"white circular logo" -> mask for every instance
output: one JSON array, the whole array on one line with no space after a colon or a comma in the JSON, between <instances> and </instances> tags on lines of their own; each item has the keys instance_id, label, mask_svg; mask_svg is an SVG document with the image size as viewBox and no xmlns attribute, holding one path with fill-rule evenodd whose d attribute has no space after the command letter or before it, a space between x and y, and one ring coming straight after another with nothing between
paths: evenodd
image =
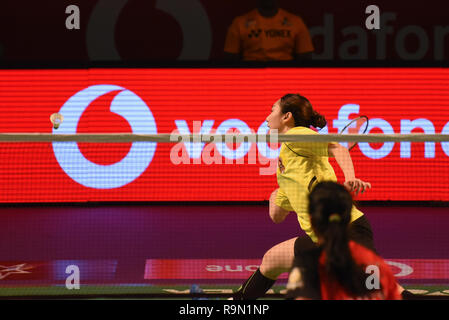
<instances>
[{"instance_id":1,"label":"white circular logo","mask_svg":"<svg viewBox=\"0 0 449 320\"><path fill-rule=\"evenodd\" d=\"M212 30L208 15L200 0L156 0L155 8L168 14L176 20L182 30L183 40L183 47L178 60L208 60L212 45ZM88 24L86 38L88 54L90 59L102 61L107 60L122 60L117 50L114 36L116 23L119 17L121 12L129 0L99 0L91 13Z\"/></svg>"},{"instance_id":2,"label":"white circular logo","mask_svg":"<svg viewBox=\"0 0 449 320\"><path fill-rule=\"evenodd\" d=\"M386 261L386 263L392 266L394 266L400 269L400 272L394 275L397 277L404 277L409 275L413 273L413 271L414 271L412 267L404 263L402 263L391 261Z\"/></svg>"},{"instance_id":3,"label":"white circular logo","mask_svg":"<svg viewBox=\"0 0 449 320\"><path fill-rule=\"evenodd\" d=\"M156 148L156 142L133 142L128 154L121 161L108 165L102 165L94 163L84 157L79 148L77 142L53 142L53 148L55 156L59 164L66 174L83 186L99 189L109 189L121 187L133 181L141 175L152 161ZM78 92L67 100L58 112L64 116L64 121L57 130L53 128L53 133L64 134L76 134L77 126L83 113L90 104L99 97L113 91L120 91L113 99L110 106L110 111L119 115L128 121L133 133L138 134L156 134L157 130L155 120L149 108L141 98L132 92L121 87L113 85L95 85Z\"/></svg>"}]
</instances>

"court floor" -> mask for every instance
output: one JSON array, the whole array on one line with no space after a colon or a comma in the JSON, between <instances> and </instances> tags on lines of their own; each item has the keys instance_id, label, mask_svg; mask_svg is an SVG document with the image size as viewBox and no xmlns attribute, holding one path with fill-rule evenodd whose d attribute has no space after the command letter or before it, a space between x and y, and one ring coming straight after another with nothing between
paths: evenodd
<instances>
[{"instance_id":1,"label":"court floor","mask_svg":"<svg viewBox=\"0 0 449 320\"><path fill-rule=\"evenodd\" d=\"M267 205L257 204L200 204L179 203L158 205L87 205L12 206L0 208L0 295L71 294L76 291L67 291L65 284L72 271L69 266L77 266L83 293L172 293L186 293L192 284L198 284L209 293L227 292L235 288L255 270L265 251L277 243L302 234L294 215L289 215L283 223L276 225L268 218ZM409 288L432 294L449 295L449 207L408 207L364 206L363 210L371 222L378 251L390 264L400 283ZM271 293L280 293L286 280L285 274Z\"/></svg>"}]
</instances>

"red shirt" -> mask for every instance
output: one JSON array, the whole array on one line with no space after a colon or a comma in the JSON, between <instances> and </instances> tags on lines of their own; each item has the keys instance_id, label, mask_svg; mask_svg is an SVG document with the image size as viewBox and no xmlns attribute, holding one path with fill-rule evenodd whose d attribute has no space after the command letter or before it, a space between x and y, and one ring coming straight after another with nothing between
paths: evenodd
<instances>
[{"instance_id":1,"label":"red shirt","mask_svg":"<svg viewBox=\"0 0 449 320\"><path fill-rule=\"evenodd\" d=\"M321 294L322 300L358 300L362 299L371 300L401 300L401 296L398 289L398 285L392 272L383 259L370 250L350 240L349 246L352 256L356 264L364 267L365 271L367 266L377 266L378 273L373 271L367 272L368 277L378 275L380 287L380 290L373 289L373 293L366 297L356 297L346 291L337 281L330 279L325 270L325 252L322 253L319 259L319 271Z\"/></svg>"}]
</instances>

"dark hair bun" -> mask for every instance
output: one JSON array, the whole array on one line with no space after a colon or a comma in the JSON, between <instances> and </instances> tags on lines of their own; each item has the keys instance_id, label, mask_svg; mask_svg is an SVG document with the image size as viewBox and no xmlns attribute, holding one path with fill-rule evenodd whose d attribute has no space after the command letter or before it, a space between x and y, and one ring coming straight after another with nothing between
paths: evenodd
<instances>
[{"instance_id":1,"label":"dark hair bun","mask_svg":"<svg viewBox=\"0 0 449 320\"><path fill-rule=\"evenodd\" d=\"M326 126L327 122L324 116L315 111L313 111L313 113L311 117L311 125L316 128L322 128Z\"/></svg>"},{"instance_id":2,"label":"dark hair bun","mask_svg":"<svg viewBox=\"0 0 449 320\"><path fill-rule=\"evenodd\" d=\"M291 111L293 117L295 126L301 126L309 128L311 126L317 128L321 128L325 127L327 123L325 118L320 114L313 109L312 105L308 99L303 96L299 94L285 94L280 100L281 112L284 114Z\"/></svg>"}]
</instances>

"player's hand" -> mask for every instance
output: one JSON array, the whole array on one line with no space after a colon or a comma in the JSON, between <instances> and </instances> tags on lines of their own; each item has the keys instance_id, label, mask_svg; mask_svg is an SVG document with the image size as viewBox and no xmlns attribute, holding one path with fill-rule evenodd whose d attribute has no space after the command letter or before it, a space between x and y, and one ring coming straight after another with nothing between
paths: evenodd
<instances>
[{"instance_id":1,"label":"player's hand","mask_svg":"<svg viewBox=\"0 0 449 320\"><path fill-rule=\"evenodd\" d=\"M344 186L346 187L348 191L353 192L355 192L356 197L360 191L363 194L367 189L371 189L371 184L368 182L363 181L357 178L353 178L355 179L351 179L344 182Z\"/></svg>"}]
</instances>

